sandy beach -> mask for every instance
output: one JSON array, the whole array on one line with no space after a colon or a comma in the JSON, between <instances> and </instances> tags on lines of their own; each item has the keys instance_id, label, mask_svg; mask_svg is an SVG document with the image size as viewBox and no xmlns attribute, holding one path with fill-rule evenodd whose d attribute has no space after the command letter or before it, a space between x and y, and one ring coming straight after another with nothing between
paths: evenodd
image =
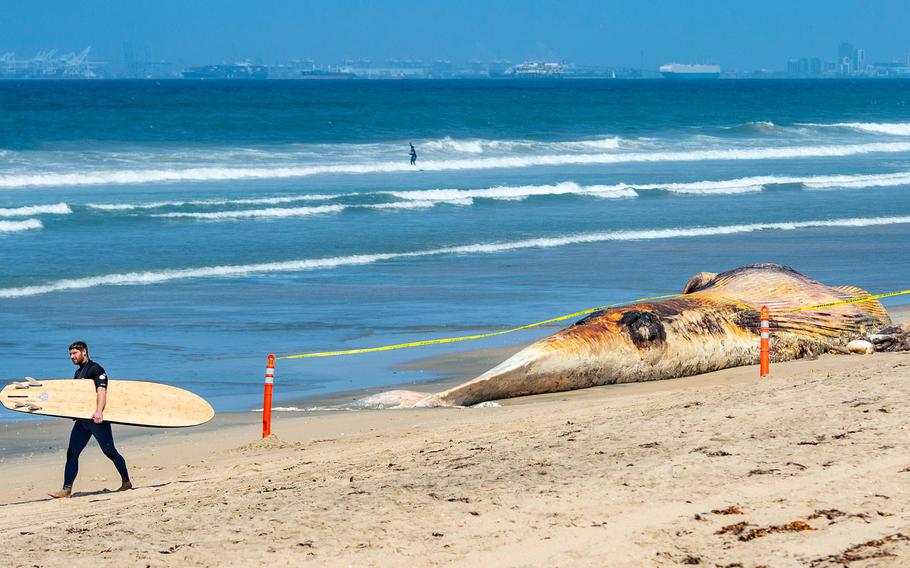
<instances>
[{"instance_id":1,"label":"sandy beach","mask_svg":"<svg viewBox=\"0 0 910 568\"><path fill-rule=\"evenodd\" d=\"M506 401L500 408L276 414L271 439L261 440L258 413L220 415L205 427L186 430L145 430L115 426L119 447L129 462L136 488L128 493L109 493L120 481L93 441L83 455L74 499L52 501L44 493L60 487L67 420L6 424L2 428L4 485L0 489L0 533L11 544L3 564L12 566L103 565L200 566L243 565L395 565L614 566L906 566L910 560L910 422L904 409L910 400L910 353L819 357L772 366L771 378L759 381L757 367L744 367L676 380L607 387ZM485 365L495 352L479 352L470 364ZM891 311L906 322L907 308Z\"/></svg>"}]
</instances>

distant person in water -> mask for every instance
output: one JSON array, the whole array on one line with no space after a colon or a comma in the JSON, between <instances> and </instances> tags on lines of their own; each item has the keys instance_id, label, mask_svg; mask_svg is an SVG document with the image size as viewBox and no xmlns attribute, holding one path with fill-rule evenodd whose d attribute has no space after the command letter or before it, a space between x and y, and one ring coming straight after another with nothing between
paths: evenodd
<instances>
[{"instance_id":1,"label":"distant person in water","mask_svg":"<svg viewBox=\"0 0 910 568\"><path fill-rule=\"evenodd\" d=\"M73 379L91 379L94 383L96 394L96 409L91 419L75 419L70 437L64 474L63 488L59 491L48 494L54 498L67 498L71 496L73 484L77 475L79 456L92 436L94 436L102 451L114 464L121 477L122 483L118 491L124 491L132 488L125 461L115 448L110 422L103 421L103 414L106 404L108 380L105 370L97 363L90 359L86 342L76 341L69 346L69 355L73 364L78 366Z\"/></svg>"},{"instance_id":2,"label":"distant person in water","mask_svg":"<svg viewBox=\"0 0 910 568\"><path fill-rule=\"evenodd\" d=\"M416 150L413 144L414 143L409 143L410 147L410 165L416 165L417 155Z\"/></svg>"}]
</instances>

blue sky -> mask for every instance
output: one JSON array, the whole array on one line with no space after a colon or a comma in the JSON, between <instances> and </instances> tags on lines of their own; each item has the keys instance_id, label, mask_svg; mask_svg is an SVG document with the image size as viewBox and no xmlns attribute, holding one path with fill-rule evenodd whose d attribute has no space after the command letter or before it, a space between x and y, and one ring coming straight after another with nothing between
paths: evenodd
<instances>
[{"instance_id":1,"label":"blue sky","mask_svg":"<svg viewBox=\"0 0 910 568\"><path fill-rule=\"evenodd\" d=\"M453 61L546 59L587 64L638 66L641 56L650 69L667 62L716 62L729 69L784 68L788 58L806 56L834 60L839 42L848 41L865 50L869 61L903 60L910 51L910 1L881 0L697 1L603 1L391 0L369 2L360 0L310 1L270 0L247 1L141 0L36 0L31 2L0 0L0 53L14 51L22 58L44 48L75 52L91 44L93 60L121 63L127 42L139 59L145 55L181 64L223 62L244 58L268 64L307 56L321 62L365 58L380 61L391 58L448 59Z\"/></svg>"}]
</instances>

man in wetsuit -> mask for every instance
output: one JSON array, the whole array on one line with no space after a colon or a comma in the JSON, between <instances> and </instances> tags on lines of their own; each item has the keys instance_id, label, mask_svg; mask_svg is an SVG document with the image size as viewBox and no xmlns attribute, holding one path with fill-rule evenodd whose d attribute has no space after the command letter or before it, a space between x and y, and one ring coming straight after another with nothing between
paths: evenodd
<instances>
[{"instance_id":1,"label":"man in wetsuit","mask_svg":"<svg viewBox=\"0 0 910 568\"><path fill-rule=\"evenodd\" d=\"M417 154L414 145L411 143L409 143L410 147L410 165L416 165Z\"/></svg>"},{"instance_id":2,"label":"man in wetsuit","mask_svg":"<svg viewBox=\"0 0 910 568\"><path fill-rule=\"evenodd\" d=\"M75 419L69 442L62 490L48 494L54 498L66 498L71 496L73 483L78 473L78 463L79 455L93 435L103 452L114 464L123 481L118 491L124 491L132 488L125 461L115 447L112 435L111 424L103 421L103 413L106 403L108 379L104 369L97 363L91 360L88 355L88 348L85 342L77 341L70 345L69 352L72 363L78 367L74 375L74 379L90 379L94 381L96 393L96 409L91 419Z\"/></svg>"}]
</instances>

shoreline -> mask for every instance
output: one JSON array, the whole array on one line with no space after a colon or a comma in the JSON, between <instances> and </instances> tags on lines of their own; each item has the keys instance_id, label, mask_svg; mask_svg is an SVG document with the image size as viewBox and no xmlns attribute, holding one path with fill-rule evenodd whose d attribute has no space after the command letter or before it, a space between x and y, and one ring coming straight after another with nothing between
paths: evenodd
<instances>
[{"instance_id":1,"label":"shoreline","mask_svg":"<svg viewBox=\"0 0 910 568\"><path fill-rule=\"evenodd\" d=\"M758 365L731 368L692 377L616 385L508 399L495 408L452 408L274 413L271 438L261 439L260 413L220 413L209 424L189 429L151 429L117 426L115 437L129 468L135 489L115 494L120 477L93 442L82 455L73 498L61 501L45 497L61 485L69 420L0 425L4 449L0 456L7 483L0 485L0 535L18 543L6 556L9 566L66 565L222 566L226 564L407 565L422 566L475 563L503 565L674 566L679 564L835 567L852 555L876 559L876 566L904 566L910 559L909 416L902 410L910 401L910 352L828 356L773 364L770 378L758 379ZM460 363L469 367L503 355L498 349L474 352ZM451 356L413 360L409 366L449 368ZM890 312L896 321L907 320L910 306Z\"/></svg>"},{"instance_id":2,"label":"shoreline","mask_svg":"<svg viewBox=\"0 0 910 568\"><path fill-rule=\"evenodd\" d=\"M887 553L876 566L901 566L910 559L910 529L910 488L907 484L910 419L901 409L910 401L910 353L878 353L871 355L835 355L776 364L769 379L759 380L757 366L738 367L687 378L618 385L510 399L500 408L391 410L275 415L272 438L261 440L259 414L220 416L204 427L154 432L151 436L117 436L136 488L128 493L110 493L119 482L113 467L93 444L83 453L73 499L55 502L43 496L61 483L64 452L40 452L4 463L7 483L0 487L0 534L17 542L7 558L10 566L140 564L163 566L279 563L383 565L406 562L417 566L479 562L507 565L664 566L693 563L743 566L841 565L834 560L851 550ZM740 539L749 530L761 536Z\"/></svg>"},{"instance_id":3,"label":"shoreline","mask_svg":"<svg viewBox=\"0 0 910 568\"><path fill-rule=\"evenodd\" d=\"M292 397L273 405L274 415L297 414L317 415L329 413L361 411L366 409L354 408L344 405L381 392L401 389L418 391L437 392L456 386L473 378L496 365L531 343L521 342L493 348L479 348L432 356L415 357L405 362L389 367L392 371L415 371L431 373L436 377L427 380L348 390L332 393L312 396ZM40 434L56 430L49 423L61 420L56 418L38 417L34 418L22 417L16 412L16 417L8 420L0 419L0 442L11 435L19 436L19 426L34 426ZM219 412L209 424L217 423L220 416L228 424L247 423L246 416L254 414L256 423L260 420L262 404L257 396L257 401L246 410ZM894 322L910 322L910 302L886 307ZM141 435L146 428L116 425L126 430L125 437ZM22 453L15 444L0 443L0 449L15 453ZM294 408L294 410L276 410L276 408ZM280 386L280 382L276 382L276 391ZM208 424L196 428L206 428ZM1 465L4 457L0 457Z\"/></svg>"}]
</instances>

